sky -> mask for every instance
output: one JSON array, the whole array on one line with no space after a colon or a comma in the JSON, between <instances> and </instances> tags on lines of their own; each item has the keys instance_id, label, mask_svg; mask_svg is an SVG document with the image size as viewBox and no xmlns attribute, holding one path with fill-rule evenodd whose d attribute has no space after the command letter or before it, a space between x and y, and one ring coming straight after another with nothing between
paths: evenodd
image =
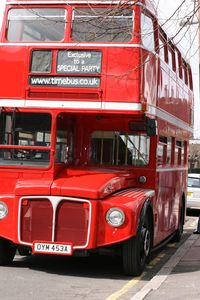
<instances>
[{"instance_id":1,"label":"sky","mask_svg":"<svg viewBox=\"0 0 200 300\"><path fill-rule=\"evenodd\" d=\"M181 49L182 48L185 54L186 59L191 63L193 76L194 80L195 101L194 114L194 137L200 139L200 110L199 87L199 62L198 39L198 25L194 22L198 19L191 19L192 25L188 26L181 26L181 21L185 20L189 16L193 15L194 0L185 0L185 4L181 6L181 8L177 10L177 9L181 4L184 0L153 0L157 8L158 12L159 21L161 25L165 23L165 29L168 31L170 36L174 36L179 30L180 32L176 37L176 41ZM2 18L4 7L5 0L0 0L0 25L1 27ZM169 18L173 20L169 21ZM171 15L176 12L173 16Z\"/></svg>"}]
</instances>

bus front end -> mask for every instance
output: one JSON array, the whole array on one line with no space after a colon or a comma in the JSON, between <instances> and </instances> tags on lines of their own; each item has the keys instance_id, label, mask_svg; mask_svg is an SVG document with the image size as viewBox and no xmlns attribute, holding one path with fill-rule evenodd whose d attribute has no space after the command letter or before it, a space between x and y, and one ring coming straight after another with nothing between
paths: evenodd
<instances>
[{"instance_id":1,"label":"bus front end","mask_svg":"<svg viewBox=\"0 0 200 300\"><path fill-rule=\"evenodd\" d=\"M156 159L158 126L155 111L157 101L158 81L159 57L144 47L140 31L148 10L148 16L155 17L150 3L145 7L144 1L61 1L35 1L7 0L1 34L0 53L0 200L0 266L12 262L17 248L20 254L31 254L80 255L111 250L119 254L122 259L125 274L132 275L141 274L149 258L152 247L159 243L177 230L179 222L177 202L169 220L158 213L164 209L162 203L157 201L159 193L156 189L157 180ZM150 103L154 109L147 111ZM165 224L170 224L167 230Z\"/></svg>"}]
</instances>

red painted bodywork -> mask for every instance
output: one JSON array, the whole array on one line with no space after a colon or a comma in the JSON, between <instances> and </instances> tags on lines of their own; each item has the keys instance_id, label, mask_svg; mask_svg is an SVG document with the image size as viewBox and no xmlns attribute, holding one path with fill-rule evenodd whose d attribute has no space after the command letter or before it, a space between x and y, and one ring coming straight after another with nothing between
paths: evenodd
<instances>
[{"instance_id":1,"label":"red painted bodywork","mask_svg":"<svg viewBox=\"0 0 200 300\"><path fill-rule=\"evenodd\" d=\"M73 43L69 36L69 25L66 31L65 40L58 43L23 43L14 43L6 41L6 34L7 14L10 8L18 8L17 4L7 5L1 33L0 54L0 102L6 111L11 111L15 107L21 112L46 112L52 115L52 127L51 162L48 168L0 166L0 200L7 204L9 212L8 216L0 222L0 235L18 245L32 245L34 240L50 241L51 237L53 212L51 203L58 198L66 201L57 213L58 223L55 235L56 242L72 242L76 249L92 249L121 242L136 234L138 220L145 201L150 200L152 204L154 227L154 245L158 244L176 230L178 226L180 198L186 193L187 162L180 168L173 165L163 167L160 173L156 165L156 152L159 135L169 136L183 140L188 140L190 133L186 127L192 125L192 119L191 115L193 107L192 91L185 87L184 95L180 96L183 88L171 79L164 68L158 54L152 53L140 47L141 43L139 32L140 28L139 23L142 6L135 6L135 33L132 40L128 44L136 47L109 45L109 47L99 43L95 45L66 45ZM52 49L54 59L59 49L88 50L97 50L102 52L102 61L101 86L97 88L68 88L36 87L30 86L28 82L31 52L35 49ZM157 135L151 137L150 145L150 163L145 167L122 167L93 166L89 160L91 132L99 129L104 130L128 130L128 121L141 121L146 116L157 119ZM61 111L77 118L75 156L77 160L74 166L54 163L55 146L56 118ZM126 218L124 224L118 228L114 228L106 222L106 212L113 207L121 208L124 212ZM185 130L152 113L149 107L165 112L178 119L186 125ZM53 108L48 104L59 100L77 102L76 106L68 108ZM73 7L78 5L64 5L58 2L51 4L42 4L41 7L64 7L69 10L69 17ZM80 106L83 101L90 103L100 103L100 107L94 108ZM135 110L123 108L128 104L141 104L141 109ZM77 202L77 207L73 204L69 216L67 206L71 201ZM170 92L172 85L177 92L175 98L170 97ZM139 176L146 176L147 180L144 184L139 182ZM112 108L112 103L121 105L117 110ZM22 206L22 199L27 199L29 204ZM48 103L44 108L40 108L41 101ZM35 101L34 107L28 104L28 100ZM56 75L54 63L51 75ZM5 105L6 101L13 101L13 105ZM153 12L151 5L147 3L148 9ZM32 4L28 7L38 7L38 4ZM105 104L110 104L109 109L105 109ZM65 214L70 222L65 223ZM44 199L42 203L37 205L40 199ZM86 246L83 245L88 235ZM88 230L88 221L90 217L90 225ZM33 217L27 216L30 211ZM22 106L20 101L25 101ZM91 207L87 207L89 201ZM73 228L69 230L71 223Z\"/></svg>"}]
</instances>

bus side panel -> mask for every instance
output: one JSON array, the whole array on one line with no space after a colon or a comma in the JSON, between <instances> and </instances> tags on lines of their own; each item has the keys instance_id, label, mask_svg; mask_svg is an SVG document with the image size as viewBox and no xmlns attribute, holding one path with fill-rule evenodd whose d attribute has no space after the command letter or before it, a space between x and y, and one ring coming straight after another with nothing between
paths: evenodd
<instances>
[{"instance_id":1,"label":"bus side panel","mask_svg":"<svg viewBox=\"0 0 200 300\"><path fill-rule=\"evenodd\" d=\"M160 71L159 75L158 94L158 107L165 111L166 111L175 116L179 118L185 122L191 125L192 121L191 117L192 95L188 88L178 76L174 71L170 70L169 66L164 62L160 60ZM183 113L184 110L184 115Z\"/></svg>"},{"instance_id":2,"label":"bus side panel","mask_svg":"<svg viewBox=\"0 0 200 300\"><path fill-rule=\"evenodd\" d=\"M186 171L179 171L173 170L175 171L158 172L157 175L158 188L157 195L158 193L157 200L158 220L158 224L156 238L155 243L157 244L170 235L175 232L178 227L179 223L179 216L180 208L182 197L186 192Z\"/></svg>"},{"instance_id":3,"label":"bus side panel","mask_svg":"<svg viewBox=\"0 0 200 300\"><path fill-rule=\"evenodd\" d=\"M150 52L145 50L141 50L141 54L140 60L141 58L141 64L140 69L141 67L141 81L140 85L141 91L141 101L151 105L156 106L157 98L158 75L158 59L155 54L151 53Z\"/></svg>"},{"instance_id":4,"label":"bus side panel","mask_svg":"<svg viewBox=\"0 0 200 300\"><path fill-rule=\"evenodd\" d=\"M0 73L0 77L1 93L0 97L9 99L12 98L17 99L17 98L21 99L25 99L25 89L24 87L28 84L25 81L27 71L26 68L26 60L25 58L27 51L24 50L24 47L0 46L0 67L1 65ZM17 106L17 105L13 103L13 106Z\"/></svg>"},{"instance_id":5,"label":"bus side panel","mask_svg":"<svg viewBox=\"0 0 200 300\"><path fill-rule=\"evenodd\" d=\"M145 202L150 200L153 208L153 202L155 201L154 196L147 197L148 190L142 189L137 189L133 190L129 189L121 192L106 199L99 202L98 222L97 241L97 247L102 246L109 245L129 239L131 237L136 235L138 223L143 206ZM111 207L117 207L124 211L125 215L125 221L123 225L118 228L114 228L106 222L106 214ZM153 189L151 192L153 193Z\"/></svg>"},{"instance_id":6,"label":"bus side panel","mask_svg":"<svg viewBox=\"0 0 200 300\"><path fill-rule=\"evenodd\" d=\"M106 87L104 100L109 102L118 102L123 104L123 102L138 103L139 101L139 71L140 71L138 67L139 63L139 50L136 48L125 48L109 48L107 51L107 64Z\"/></svg>"}]
</instances>

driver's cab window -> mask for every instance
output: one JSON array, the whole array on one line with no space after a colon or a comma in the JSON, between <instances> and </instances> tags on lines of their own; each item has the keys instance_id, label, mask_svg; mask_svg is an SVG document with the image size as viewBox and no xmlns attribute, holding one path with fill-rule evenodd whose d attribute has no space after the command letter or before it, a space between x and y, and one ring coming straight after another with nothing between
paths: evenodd
<instances>
[{"instance_id":1,"label":"driver's cab window","mask_svg":"<svg viewBox=\"0 0 200 300\"><path fill-rule=\"evenodd\" d=\"M92 134L92 152L91 161L93 164L108 165L115 165L140 166L144 166L149 164L150 139L148 135L142 134L137 135L126 132L112 131L94 131Z\"/></svg>"},{"instance_id":2,"label":"driver's cab window","mask_svg":"<svg viewBox=\"0 0 200 300\"><path fill-rule=\"evenodd\" d=\"M44 113L26 113L13 110L13 112L2 112L0 116L0 143L2 146L5 145L10 147L2 147L0 150L0 165L19 166L35 166L45 167L49 165L50 159L50 149L49 149L51 141L51 115Z\"/></svg>"},{"instance_id":3,"label":"driver's cab window","mask_svg":"<svg viewBox=\"0 0 200 300\"><path fill-rule=\"evenodd\" d=\"M72 117L64 113L58 115L57 120L56 141L56 153L55 160L57 163L61 163L72 164L74 160L74 137L75 119Z\"/></svg>"}]
</instances>

